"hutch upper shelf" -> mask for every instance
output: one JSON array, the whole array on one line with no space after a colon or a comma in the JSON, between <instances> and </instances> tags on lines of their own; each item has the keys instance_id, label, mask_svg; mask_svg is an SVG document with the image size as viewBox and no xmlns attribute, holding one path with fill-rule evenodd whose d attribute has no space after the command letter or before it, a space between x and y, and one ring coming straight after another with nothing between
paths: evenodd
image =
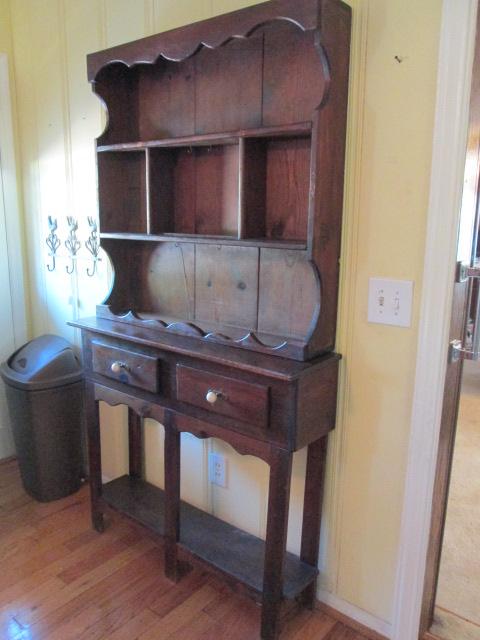
<instances>
[{"instance_id":1,"label":"hutch upper shelf","mask_svg":"<svg viewBox=\"0 0 480 640\"><path fill-rule=\"evenodd\" d=\"M116 276L111 296L98 310L99 316L302 360L334 348L343 177L349 44L343 35L349 18L348 7L334 0L273 1L237 12L235 28L225 19L202 22L88 56L89 79L108 112L108 125L97 141L98 186L102 245L111 258Z\"/></svg>"}]
</instances>

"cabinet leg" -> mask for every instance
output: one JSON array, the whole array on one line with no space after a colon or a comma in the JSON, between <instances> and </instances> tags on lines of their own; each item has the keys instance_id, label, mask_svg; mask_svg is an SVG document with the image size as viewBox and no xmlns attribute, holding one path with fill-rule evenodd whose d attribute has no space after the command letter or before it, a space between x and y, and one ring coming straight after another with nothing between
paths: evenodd
<instances>
[{"instance_id":1,"label":"cabinet leg","mask_svg":"<svg viewBox=\"0 0 480 640\"><path fill-rule=\"evenodd\" d=\"M286 544L292 460L292 453L282 450L274 450L270 466L270 472L267 529L265 547L265 560L263 590L261 628L261 638L265 640L277 640L279 633L279 617L283 594L283 573Z\"/></svg>"},{"instance_id":2,"label":"cabinet leg","mask_svg":"<svg viewBox=\"0 0 480 640\"><path fill-rule=\"evenodd\" d=\"M91 517L93 528L100 532L104 532L104 521L103 512L101 504L102 484L101 452L100 435L99 405L95 398L93 383L87 382L85 392L85 414L86 418L89 462L89 481L91 501Z\"/></svg>"},{"instance_id":3,"label":"cabinet leg","mask_svg":"<svg viewBox=\"0 0 480 640\"><path fill-rule=\"evenodd\" d=\"M321 522L321 515L323 498L327 449L328 437L326 436L308 445L303 516L301 550L301 559L312 566L318 566ZM315 603L316 589L316 582L314 582L303 592L303 602L308 608L313 608Z\"/></svg>"},{"instance_id":4,"label":"cabinet leg","mask_svg":"<svg viewBox=\"0 0 480 640\"><path fill-rule=\"evenodd\" d=\"M179 578L177 551L177 544L179 540L180 526L180 433L176 430L172 416L167 414L165 421L165 441L164 445L165 475L164 483L165 487L165 574L171 580L177 582Z\"/></svg>"},{"instance_id":5,"label":"cabinet leg","mask_svg":"<svg viewBox=\"0 0 480 640\"><path fill-rule=\"evenodd\" d=\"M130 408L128 408L128 429L129 451L129 476L137 478L143 478L143 418Z\"/></svg>"}]
</instances>

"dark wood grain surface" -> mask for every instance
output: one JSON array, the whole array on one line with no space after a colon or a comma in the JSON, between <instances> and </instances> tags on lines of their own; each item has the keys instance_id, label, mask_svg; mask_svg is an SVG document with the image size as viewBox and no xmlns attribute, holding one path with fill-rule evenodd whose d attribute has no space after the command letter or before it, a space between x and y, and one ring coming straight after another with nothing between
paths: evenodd
<instances>
[{"instance_id":1,"label":"dark wood grain surface","mask_svg":"<svg viewBox=\"0 0 480 640\"><path fill-rule=\"evenodd\" d=\"M124 384L135 386L157 394L159 385L159 362L158 358L146 354L142 354L125 348L119 348L97 342L92 343L92 367L95 372L107 377L115 379ZM126 367L115 373L111 368L116 364L120 364Z\"/></svg>"},{"instance_id":2,"label":"dark wood grain surface","mask_svg":"<svg viewBox=\"0 0 480 640\"><path fill-rule=\"evenodd\" d=\"M189 403L207 410L224 415L230 416L245 422L263 427L268 426L270 404L269 403L269 386L244 382L224 376L216 375L201 369L177 365L177 397L180 401ZM210 404L205 398L210 390L219 395L214 404Z\"/></svg>"},{"instance_id":3,"label":"dark wood grain surface","mask_svg":"<svg viewBox=\"0 0 480 640\"><path fill-rule=\"evenodd\" d=\"M261 5L90 56L88 61L96 67L94 88L109 110L109 125L98 141L100 216L103 246L111 255L117 275L124 269L135 272L135 278L118 275L108 303L114 315L128 311L142 315L156 313L172 330L185 333L185 322L192 323L190 334L202 340L231 341L233 346L304 360L334 347L341 226L349 48L350 10L338 0L305 0L299 3L274 0ZM162 235L171 233L194 244L194 309L173 302L180 315L172 314L155 301L184 292L179 285L184 266L174 259L168 268L150 269L151 243L165 241ZM299 275L293 278L280 259L269 274L266 260L253 247L265 248L269 242L278 242L277 250L304 249L304 283ZM203 37L185 58L164 54L162 46L187 50L194 37ZM116 249L115 241L128 238L149 239L135 248ZM236 29L250 22L255 14L260 21L239 38ZM208 237L221 248L228 240L232 249L217 255ZM225 33L221 40L210 41L208 35ZM160 47L156 56L151 57L154 46ZM118 106L124 104L132 119ZM273 321L265 320L269 309ZM237 327L246 331L239 337Z\"/></svg>"},{"instance_id":4,"label":"dark wood grain surface","mask_svg":"<svg viewBox=\"0 0 480 640\"><path fill-rule=\"evenodd\" d=\"M102 247L109 253L117 276L109 298L97 310L97 318L73 323L82 329L92 481L92 518L95 529L102 531L108 503L165 536L164 570L174 583L183 576L183 559L193 558L230 582L245 584L262 601L261 639L277 640L286 620L300 605L314 606L327 434L334 428L339 356L332 353L335 337L342 208L351 8L337 0L274 0L235 12L88 56L88 76L109 112L108 126L97 142ZM187 431L201 438L221 438L242 454L260 456L270 467L267 531L264 542L180 501L180 433ZM129 406L129 475L102 486L98 402ZM293 451L309 446L300 559L285 553ZM142 419L150 417L165 423L165 493L143 481ZM351 634L344 626L330 630L345 639ZM112 358L123 363L120 372L111 371Z\"/></svg>"},{"instance_id":5,"label":"dark wood grain surface","mask_svg":"<svg viewBox=\"0 0 480 640\"><path fill-rule=\"evenodd\" d=\"M180 544L193 554L242 581L259 594L262 592L265 542L182 501L180 517ZM164 511L164 491L145 482L123 476L103 486L103 498L110 506L132 517L161 535L165 536ZM292 554L287 554L285 564L285 580L283 590L286 597L292 598L299 593L316 577L317 569L303 562Z\"/></svg>"},{"instance_id":6,"label":"dark wood grain surface","mask_svg":"<svg viewBox=\"0 0 480 640\"><path fill-rule=\"evenodd\" d=\"M94 82L99 71L112 60L118 60L130 66L140 62L155 62L160 56L172 60L179 61L189 57L202 46L215 49L234 37L247 36L260 25L284 16L306 31L322 27L318 0L279 0L275 0L250 7L208 20L202 21L173 30L91 54L87 57L88 79Z\"/></svg>"}]
</instances>

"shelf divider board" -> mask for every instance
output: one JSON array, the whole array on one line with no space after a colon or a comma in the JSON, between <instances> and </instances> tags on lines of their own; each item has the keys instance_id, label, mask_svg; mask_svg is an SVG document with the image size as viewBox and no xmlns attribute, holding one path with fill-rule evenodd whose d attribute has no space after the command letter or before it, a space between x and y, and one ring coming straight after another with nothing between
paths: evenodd
<instances>
[{"instance_id":1,"label":"shelf divider board","mask_svg":"<svg viewBox=\"0 0 480 640\"><path fill-rule=\"evenodd\" d=\"M146 147L146 212L146 225L147 235L150 235L152 230L151 223L151 165L151 158L150 149Z\"/></svg>"},{"instance_id":2,"label":"shelf divider board","mask_svg":"<svg viewBox=\"0 0 480 640\"><path fill-rule=\"evenodd\" d=\"M243 239L245 236L245 138L239 138L239 149L238 178L238 226L237 235L238 239Z\"/></svg>"},{"instance_id":3,"label":"shelf divider board","mask_svg":"<svg viewBox=\"0 0 480 640\"><path fill-rule=\"evenodd\" d=\"M260 595L263 589L263 576L265 545L264 541L182 501L181 506L180 546L194 556L210 564L216 569L242 583ZM165 536L164 521L164 491L140 479L126 475L103 485L103 500L111 507L131 517L161 536ZM317 568L302 562L295 554L287 553L285 560L283 594L287 599L293 599L315 580L318 573Z\"/></svg>"}]
</instances>

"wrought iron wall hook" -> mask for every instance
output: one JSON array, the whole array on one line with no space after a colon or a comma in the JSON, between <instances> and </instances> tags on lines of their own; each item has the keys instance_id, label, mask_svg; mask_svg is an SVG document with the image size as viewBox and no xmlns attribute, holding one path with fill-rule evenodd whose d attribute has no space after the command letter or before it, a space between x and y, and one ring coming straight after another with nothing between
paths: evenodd
<instances>
[{"instance_id":1,"label":"wrought iron wall hook","mask_svg":"<svg viewBox=\"0 0 480 640\"><path fill-rule=\"evenodd\" d=\"M56 253L61 244L61 242L56 233L57 227L57 220L48 215L48 224L50 232L46 239L46 243L49 250L49 255L52 259L52 265L47 264L47 270L52 273L56 267Z\"/></svg>"},{"instance_id":2,"label":"wrought iron wall hook","mask_svg":"<svg viewBox=\"0 0 480 640\"><path fill-rule=\"evenodd\" d=\"M98 228L96 220L92 217L88 217L88 223L90 227L90 235L88 239L85 243L87 249L93 257L93 267L91 271L87 267L87 274L89 277L93 277L97 270L97 263L102 259L99 256L100 247L98 239Z\"/></svg>"},{"instance_id":3,"label":"wrought iron wall hook","mask_svg":"<svg viewBox=\"0 0 480 640\"><path fill-rule=\"evenodd\" d=\"M82 244L78 241L76 233L78 229L78 224L75 218L68 216L67 221L69 228L69 235L66 241L65 240L65 245L69 253L71 260L71 267L66 266L66 272L70 275L74 272L76 264L76 259L78 251Z\"/></svg>"}]
</instances>

